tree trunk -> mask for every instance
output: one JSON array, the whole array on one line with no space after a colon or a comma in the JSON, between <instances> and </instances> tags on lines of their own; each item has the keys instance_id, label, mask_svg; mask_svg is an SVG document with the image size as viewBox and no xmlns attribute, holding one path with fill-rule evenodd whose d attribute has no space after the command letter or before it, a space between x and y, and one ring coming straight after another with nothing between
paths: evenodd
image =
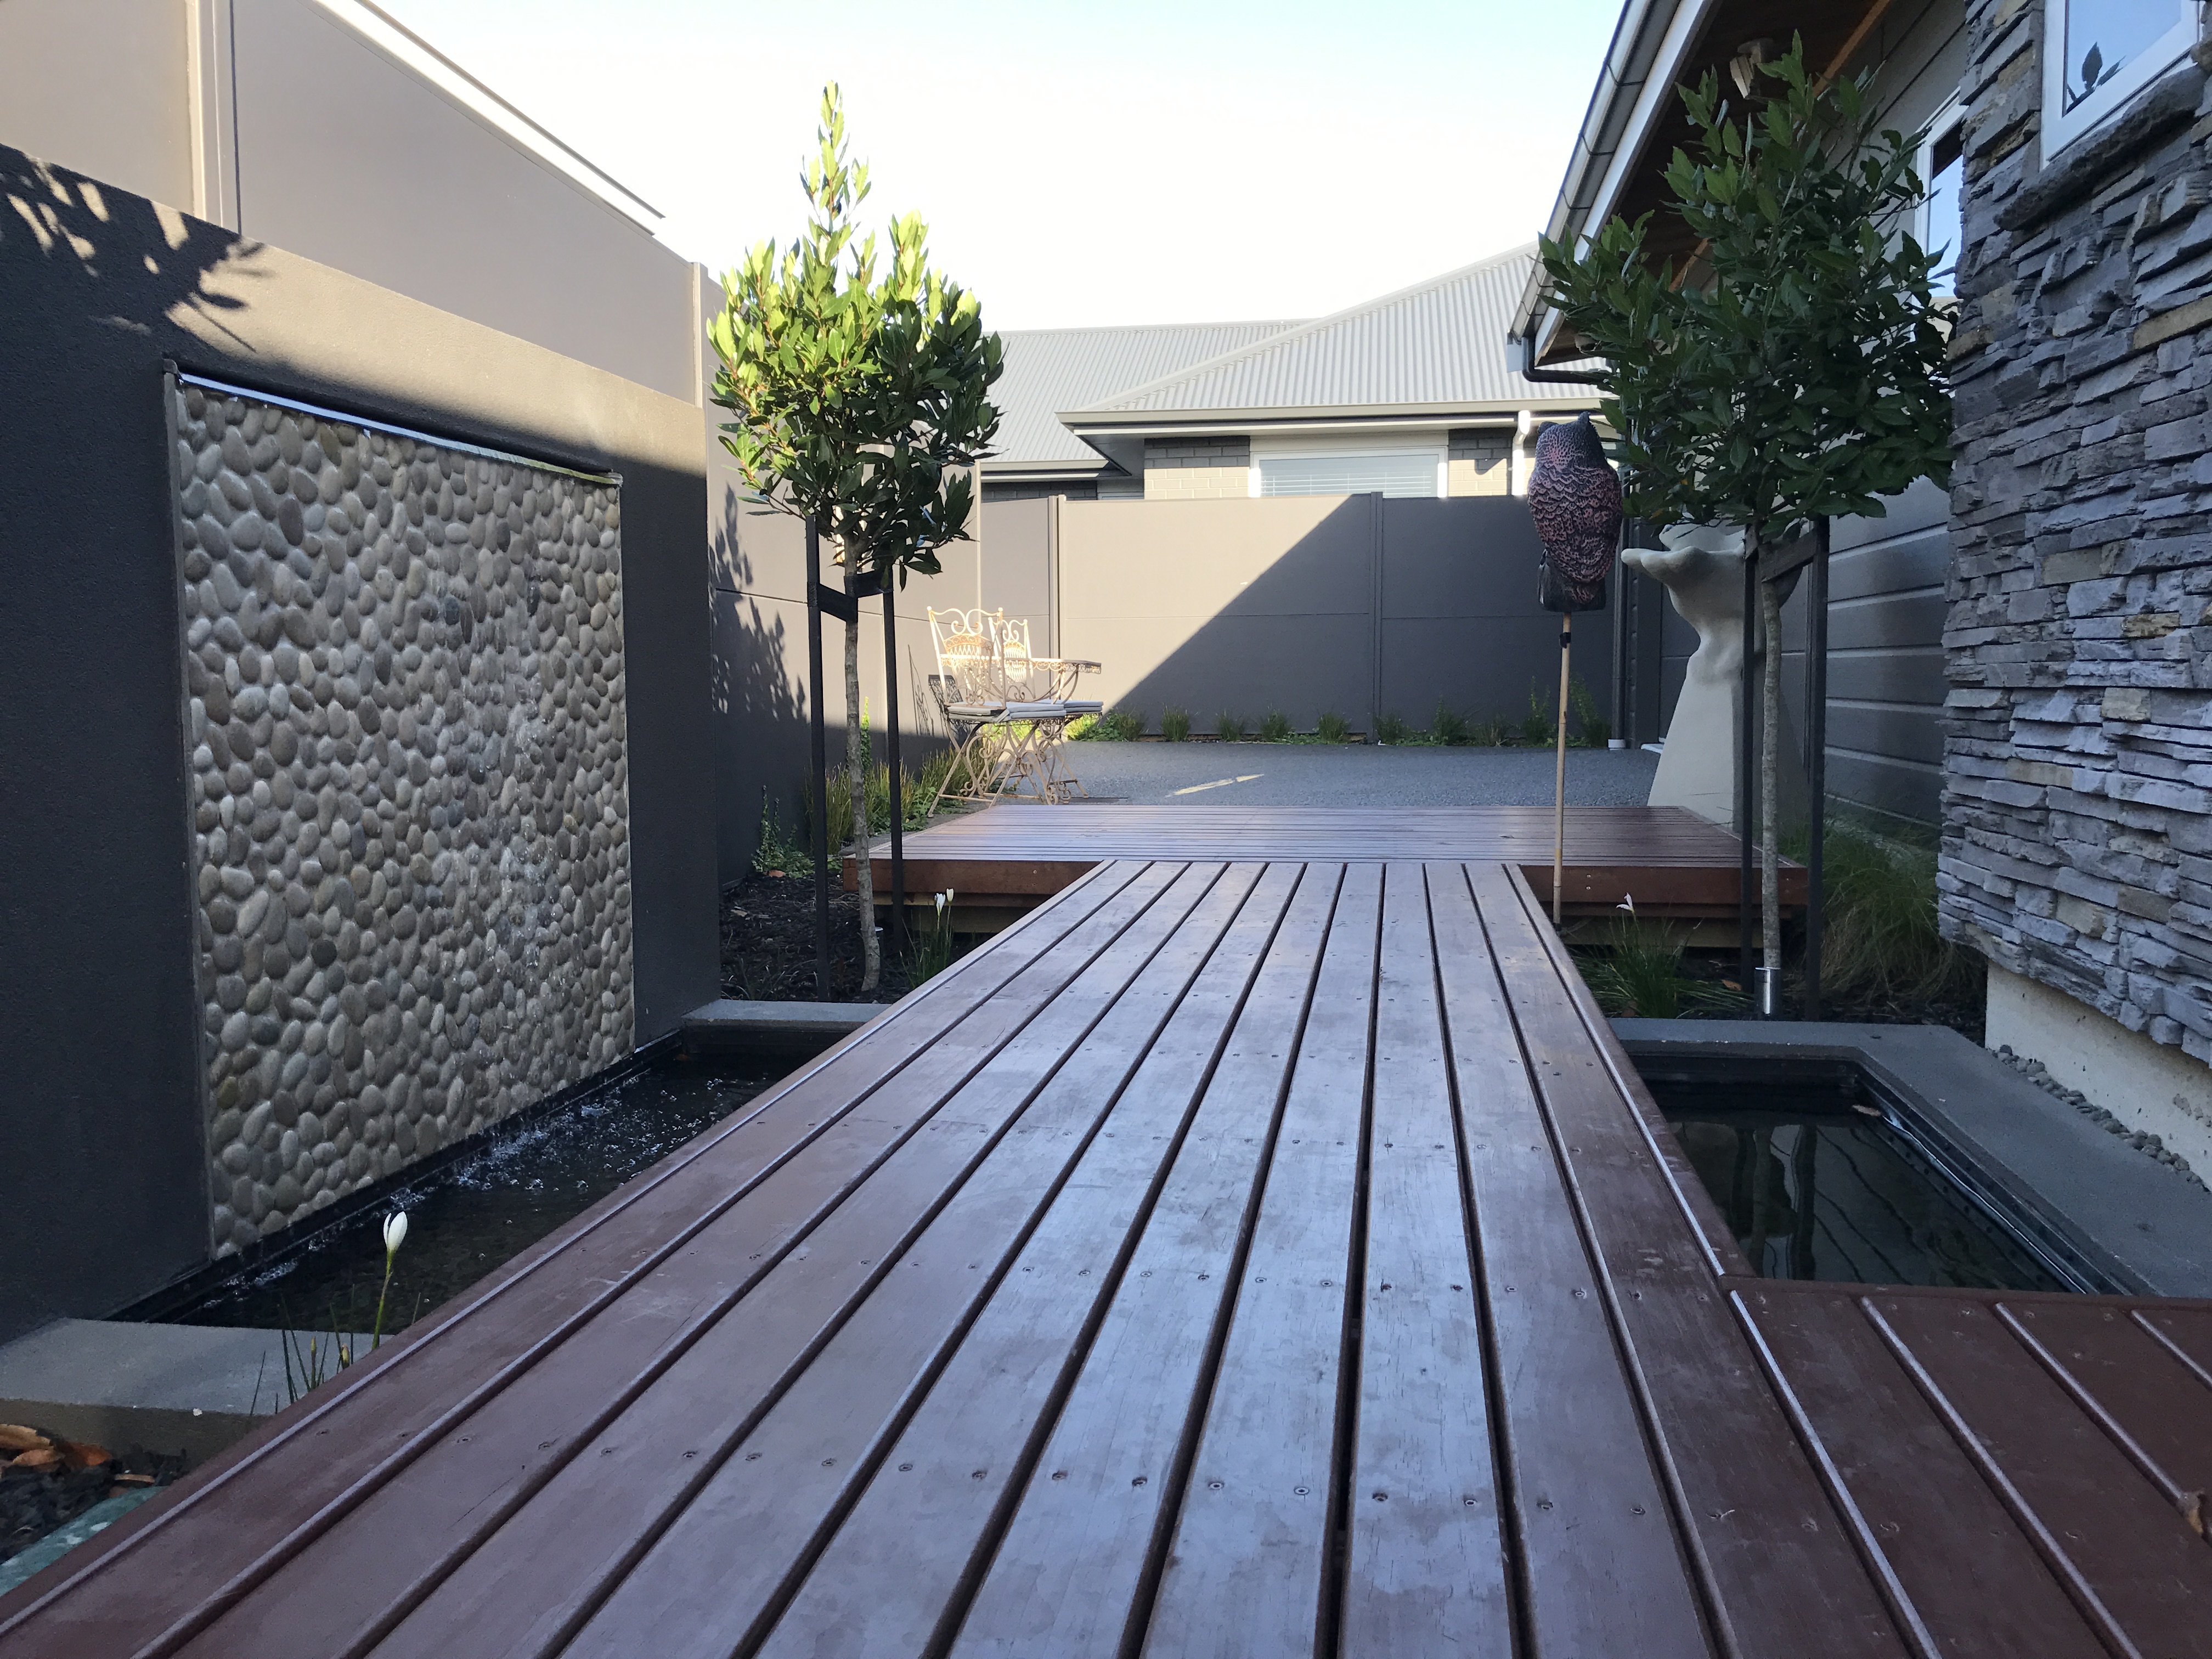
<instances>
[{"instance_id":1,"label":"tree trunk","mask_svg":"<svg viewBox=\"0 0 2212 1659\"><path fill-rule=\"evenodd\" d=\"M860 990L863 995L876 989L880 972L880 950L874 919L874 903L859 670L859 624L856 602L852 619L845 623L844 672L847 708L847 774L852 808L857 879L858 918L862 949L863 972ZM848 543L840 542L846 592L852 593L858 577L855 550Z\"/></svg>"},{"instance_id":2,"label":"tree trunk","mask_svg":"<svg viewBox=\"0 0 2212 1659\"><path fill-rule=\"evenodd\" d=\"M1762 914L1763 961L1776 985L1778 1012L1779 1006L1779 970L1781 963L1781 915L1778 896L1779 750L1782 730L1782 665L1780 589L1776 584L1762 580L1759 584L1764 653L1762 678L1760 902Z\"/></svg>"}]
</instances>

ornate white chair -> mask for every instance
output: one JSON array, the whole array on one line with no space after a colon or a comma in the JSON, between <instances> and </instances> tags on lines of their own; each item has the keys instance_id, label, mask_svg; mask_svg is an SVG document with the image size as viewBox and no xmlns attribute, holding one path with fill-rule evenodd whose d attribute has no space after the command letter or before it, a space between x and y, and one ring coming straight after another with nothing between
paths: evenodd
<instances>
[{"instance_id":1,"label":"ornate white chair","mask_svg":"<svg viewBox=\"0 0 2212 1659\"><path fill-rule=\"evenodd\" d=\"M949 799L988 803L1018 797L1056 804L1085 793L1060 763L1066 720L1079 714L1101 712L1098 702L1069 699L1076 675L1097 665L1031 656L1026 621L1009 621L1001 611L932 610L928 613L939 671L930 684L954 740L955 759L931 809Z\"/></svg>"}]
</instances>

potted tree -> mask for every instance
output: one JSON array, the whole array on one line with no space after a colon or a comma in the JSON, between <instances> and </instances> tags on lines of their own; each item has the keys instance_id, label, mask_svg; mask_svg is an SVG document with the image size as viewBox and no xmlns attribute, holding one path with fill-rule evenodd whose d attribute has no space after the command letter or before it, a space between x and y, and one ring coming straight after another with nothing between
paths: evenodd
<instances>
[{"instance_id":1,"label":"potted tree","mask_svg":"<svg viewBox=\"0 0 2212 1659\"><path fill-rule=\"evenodd\" d=\"M1604 365L1603 413L1619 436L1629 513L1654 523L1732 526L1741 532L1746 570L1769 641L1778 641L1784 580L1797 562L1774 557L1784 543L1836 515L1883 515L1882 500L1924 477L1948 483L1951 414L1945 368L1948 317L1930 282L1937 260L1911 234L1911 210L1924 192L1913 167L1923 136L1880 129L1867 76L1830 83L1807 72L1801 40L1778 62L1745 65L1736 100L1723 100L1715 75L1680 91L1693 131L1692 154L1677 150L1666 174L1674 214L1697 244L1680 270L1646 253L1649 214L1632 223L1614 217L1579 248L1545 239L1540 252L1562 321ZM1763 961L1771 982L1780 975L1778 779L1782 652L1768 649L1763 678L1759 852Z\"/></svg>"}]
</instances>

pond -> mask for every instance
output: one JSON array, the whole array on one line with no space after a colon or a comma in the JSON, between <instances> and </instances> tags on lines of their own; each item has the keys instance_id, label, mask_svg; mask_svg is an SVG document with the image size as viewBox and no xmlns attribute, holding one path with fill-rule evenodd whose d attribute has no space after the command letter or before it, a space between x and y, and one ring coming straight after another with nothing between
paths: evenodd
<instances>
[{"instance_id":1,"label":"pond","mask_svg":"<svg viewBox=\"0 0 2212 1659\"><path fill-rule=\"evenodd\" d=\"M1852 1079L1763 1080L1739 1076L1728 1080L1648 1079L1655 1099L1754 1273L1766 1277L1869 1284L2051 1291L2091 1289L2014 1222L1963 1186L1902 1118L1881 1107Z\"/></svg>"},{"instance_id":2,"label":"pond","mask_svg":"<svg viewBox=\"0 0 2212 1659\"><path fill-rule=\"evenodd\" d=\"M368 1333L373 1327L384 1267L383 1221L394 1208L408 1212L409 1232L396 1261L383 1328L388 1336L465 1290L521 1251L752 1099L784 1075L781 1068L740 1067L678 1055L508 1131L495 1131L483 1147L397 1189L387 1200L329 1228L276 1261L218 1285L190 1307L162 1316L187 1324Z\"/></svg>"}]
</instances>

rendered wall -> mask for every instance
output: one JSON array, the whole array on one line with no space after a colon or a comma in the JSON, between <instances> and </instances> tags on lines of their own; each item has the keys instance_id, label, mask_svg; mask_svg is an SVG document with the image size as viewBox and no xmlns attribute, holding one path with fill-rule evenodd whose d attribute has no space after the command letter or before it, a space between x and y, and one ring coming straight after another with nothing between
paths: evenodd
<instances>
[{"instance_id":1,"label":"rendered wall","mask_svg":"<svg viewBox=\"0 0 2212 1659\"><path fill-rule=\"evenodd\" d=\"M619 504L614 486L185 386L177 392L180 616L213 1245L217 1255L240 1248L625 1057L635 1045Z\"/></svg>"},{"instance_id":2,"label":"rendered wall","mask_svg":"<svg viewBox=\"0 0 2212 1659\"><path fill-rule=\"evenodd\" d=\"M46 156L142 195L189 205L191 200L194 154L186 70L186 32L190 10L185 0L0 0L0 143Z\"/></svg>"},{"instance_id":3,"label":"rendered wall","mask_svg":"<svg viewBox=\"0 0 2212 1659\"><path fill-rule=\"evenodd\" d=\"M190 750L182 743L177 554L163 359L216 378L623 479L621 540L636 1041L656 1038L715 994L718 979L706 520L700 408L103 184L0 149L0 618L14 649L11 694L0 701L0 750L10 757L0 837L0 1030L14 1085L0 1106L0 1338L53 1316L103 1316L205 1261L210 1245L201 1000L197 992Z\"/></svg>"}]
</instances>

